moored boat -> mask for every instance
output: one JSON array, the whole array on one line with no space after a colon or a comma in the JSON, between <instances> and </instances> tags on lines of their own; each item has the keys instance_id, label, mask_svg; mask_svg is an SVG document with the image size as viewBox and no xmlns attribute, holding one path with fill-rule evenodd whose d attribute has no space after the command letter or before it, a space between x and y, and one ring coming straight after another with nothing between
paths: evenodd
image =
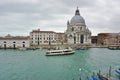
<instances>
[{"instance_id":1,"label":"moored boat","mask_svg":"<svg viewBox=\"0 0 120 80\"><path fill-rule=\"evenodd\" d=\"M99 74L97 74L100 80L110 80L109 77L104 76L98 73Z\"/></svg>"},{"instance_id":2,"label":"moored boat","mask_svg":"<svg viewBox=\"0 0 120 80\"><path fill-rule=\"evenodd\" d=\"M27 48L27 50L37 50L37 48Z\"/></svg>"},{"instance_id":3,"label":"moored boat","mask_svg":"<svg viewBox=\"0 0 120 80\"><path fill-rule=\"evenodd\" d=\"M98 74L97 72L97 74L99 79L102 80L111 80L110 76L111 78L111 67L110 65L109 71L110 72L105 75L102 75L100 69Z\"/></svg>"},{"instance_id":4,"label":"moored boat","mask_svg":"<svg viewBox=\"0 0 120 80\"><path fill-rule=\"evenodd\" d=\"M91 78L87 76L86 80L93 80Z\"/></svg>"},{"instance_id":5,"label":"moored boat","mask_svg":"<svg viewBox=\"0 0 120 80\"><path fill-rule=\"evenodd\" d=\"M88 50L88 48L86 47L82 48L75 48L75 50Z\"/></svg>"},{"instance_id":6,"label":"moored boat","mask_svg":"<svg viewBox=\"0 0 120 80\"><path fill-rule=\"evenodd\" d=\"M107 47L109 48L107 49L114 50L120 50L120 45L112 45Z\"/></svg>"},{"instance_id":7,"label":"moored boat","mask_svg":"<svg viewBox=\"0 0 120 80\"><path fill-rule=\"evenodd\" d=\"M17 48L20 50L27 50L27 48Z\"/></svg>"},{"instance_id":8,"label":"moored boat","mask_svg":"<svg viewBox=\"0 0 120 80\"><path fill-rule=\"evenodd\" d=\"M98 79L94 72L93 71L92 79L94 80L98 80Z\"/></svg>"},{"instance_id":9,"label":"moored boat","mask_svg":"<svg viewBox=\"0 0 120 80\"><path fill-rule=\"evenodd\" d=\"M116 74L120 76L120 68L117 70L115 70Z\"/></svg>"}]
</instances>

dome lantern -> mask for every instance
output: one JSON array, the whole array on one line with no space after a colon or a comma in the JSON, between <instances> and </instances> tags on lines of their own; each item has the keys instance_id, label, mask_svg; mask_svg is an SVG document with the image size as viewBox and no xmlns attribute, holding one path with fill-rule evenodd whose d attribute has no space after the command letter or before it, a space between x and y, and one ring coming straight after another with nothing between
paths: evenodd
<instances>
[{"instance_id":1,"label":"dome lantern","mask_svg":"<svg viewBox=\"0 0 120 80\"><path fill-rule=\"evenodd\" d=\"M83 17L80 15L78 7L77 6L77 11L76 9L75 14L70 21L70 24L74 25L78 24L85 25L85 21Z\"/></svg>"},{"instance_id":2,"label":"dome lantern","mask_svg":"<svg viewBox=\"0 0 120 80\"><path fill-rule=\"evenodd\" d=\"M80 15L78 7L77 6L77 11L76 9L75 15Z\"/></svg>"}]
</instances>

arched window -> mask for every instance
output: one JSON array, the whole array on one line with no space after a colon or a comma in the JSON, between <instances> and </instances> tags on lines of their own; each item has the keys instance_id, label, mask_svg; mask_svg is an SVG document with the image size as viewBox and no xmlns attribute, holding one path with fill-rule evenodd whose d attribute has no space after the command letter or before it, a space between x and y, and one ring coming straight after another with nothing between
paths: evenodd
<instances>
[{"instance_id":1,"label":"arched window","mask_svg":"<svg viewBox=\"0 0 120 80\"><path fill-rule=\"evenodd\" d=\"M14 43L13 46L14 50L16 47L16 45Z\"/></svg>"},{"instance_id":2,"label":"arched window","mask_svg":"<svg viewBox=\"0 0 120 80\"><path fill-rule=\"evenodd\" d=\"M23 43L25 43L24 40Z\"/></svg>"},{"instance_id":3,"label":"arched window","mask_svg":"<svg viewBox=\"0 0 120 80\"><path fill-rule=\"evenodd\" d=\"M12 43L17 43L15 41Z\"/></svg>"},{"instance_id":4,"label":"arched window","mask_svg":"<svg viewBox=\"0 0 120 80\"><path fill-rule=\"evenodd\" d=\"M7 45L5 44L4 44L4 48L5 50Z\"/></svg>"},{"instance_id":5,"label":"arched window","mask_svg":"<svg viewBox=\"0 0 120 80\"><path fill-rule=\"evenodd\" d=\"M80 43L84 43L84 35L81 35L80 39Z\"/></svg>"},{"instance_id":6,"label":"arched window","mask_svg":"<svg viewBox=\"0 0 120 80\"><path fill-rule=\"evenodd\" d=\"M23 49L25 46L25 44L23 44Z\"/></svg>"},{"instance_id":7,"label":"arched window","mask_svg":"<svg viewBox=\"0 0 120 80\"><path fill-rule=\"evenodd\" d=\"M82 27L80 27L80 30L82 30Z\"/></svg>"},{"instance_id":8,"label":"arched window","mask_svg":"<svg viewBox=\"0 0 120 80\"><path fill-rule=\"evenodd\" d=\"M74 27L73 26L71 30L74 31Z\"/></svg>"},{"instance_id":9,"label":"arched window","mask_svg":"<svg viewBox=\"0 0 120 80\"><path fill-rule=\"evenodd\" d=\"M69 35L69 37L72 37L72 35Z\"/></svg>"}]
</instances>

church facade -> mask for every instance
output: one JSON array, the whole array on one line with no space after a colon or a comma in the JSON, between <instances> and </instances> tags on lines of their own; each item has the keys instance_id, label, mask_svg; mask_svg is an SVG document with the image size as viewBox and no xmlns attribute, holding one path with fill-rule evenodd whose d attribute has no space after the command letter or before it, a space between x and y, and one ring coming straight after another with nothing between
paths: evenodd
<instances>
[{"instance_id":1,"label":"church facade","mask_svg":"<svg viewBox=\"0 0 120 80\"><path fill-rule=\"evenodd\" d=\"M79 10L77 7L77 11L76 9L75 14L70 21L67 22L67 30L65 32L68 45L69 44L91 44L91 32L86 25L85 22L84 18L80 15Z\"/></svg>"}]
</instances>

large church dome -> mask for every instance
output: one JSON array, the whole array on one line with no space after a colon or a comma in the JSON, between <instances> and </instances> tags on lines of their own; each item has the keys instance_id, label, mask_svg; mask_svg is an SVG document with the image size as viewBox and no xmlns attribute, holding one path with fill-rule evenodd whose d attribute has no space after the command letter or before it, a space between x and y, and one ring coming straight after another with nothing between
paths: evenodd
<instances>
[{"instance_id":1,"label":"large church dome","mask_svg":"<svg viewBox=\"0 0 120 80\"><path fill-rule=\"evenodd\" d=\"M78 8L77 9L75 13L75 16L73 16L70 22L70 24L74 25L77 24L85 25L85 21L81 15L80 14Z\"/></svg>"}]
</instances>

